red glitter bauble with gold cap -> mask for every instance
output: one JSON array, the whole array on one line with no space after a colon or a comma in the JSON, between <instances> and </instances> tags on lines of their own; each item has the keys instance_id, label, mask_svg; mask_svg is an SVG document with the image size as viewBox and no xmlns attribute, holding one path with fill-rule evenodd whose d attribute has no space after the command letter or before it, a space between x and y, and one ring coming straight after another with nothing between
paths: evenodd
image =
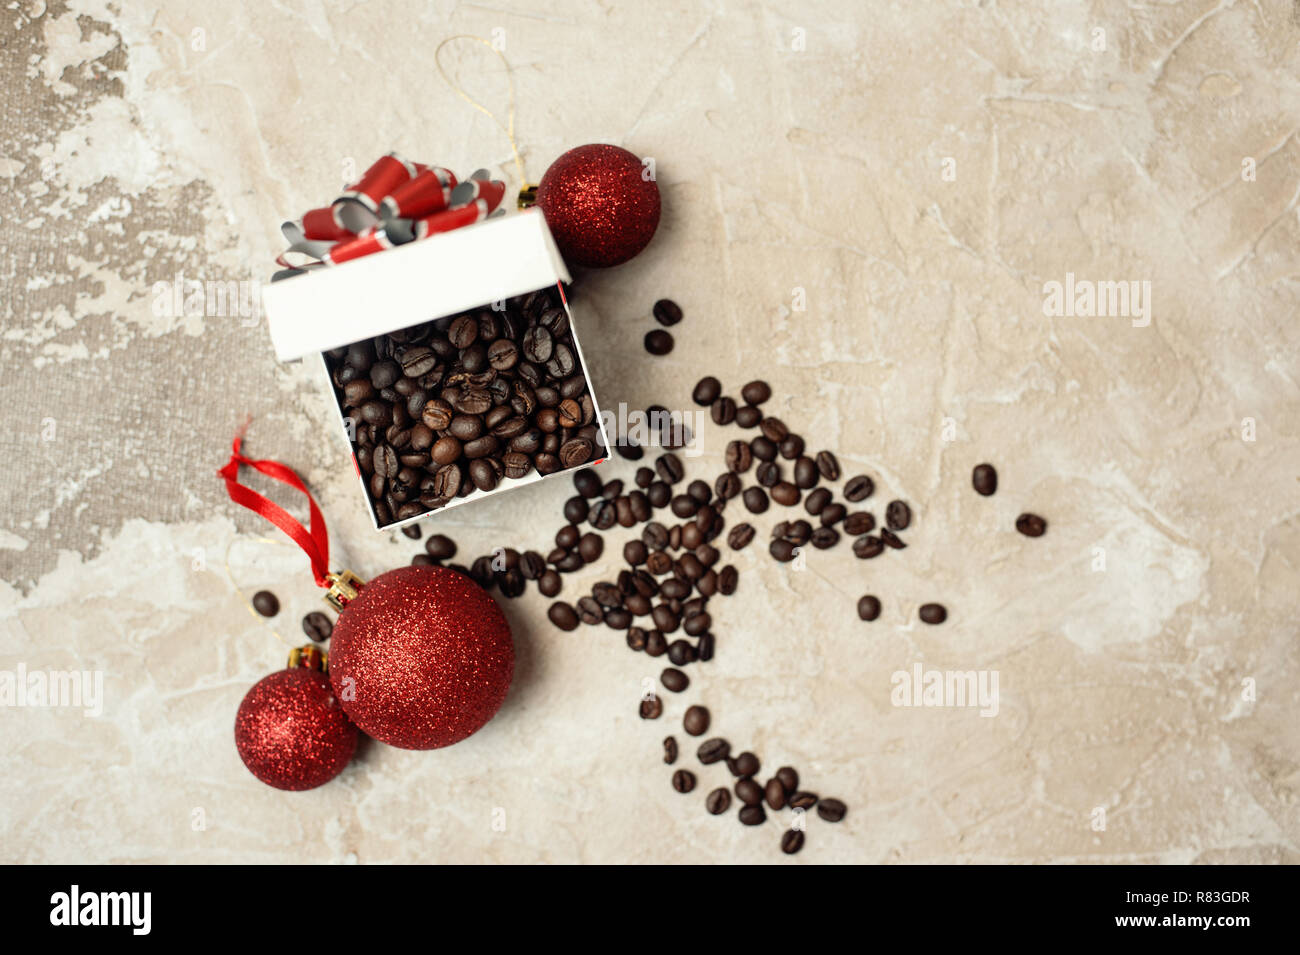
<instances>
[{"instance_id":1,"label":"red glitter bauble with gold cap","mask_svg":"<svg viewBox=\"0 0 1300 955\"><path fill-rule=\"evenodd\" d=\"M328 674L344 711L362 731L383 742L405 749L431 749L449 746L473 734L493 717L506 697L515 667L512 634L503 613L487 592L467 576L445 567L409 566L387 572L366 583L343 610L332 632Z\"/></svg>"},{"instance_id":2,"label":"red glitter bauble with gold cap","mask_svg":"<svg viewBox=\"0 0 1300 955\"><path fill-rule=\"evenodd\" d=\"M660 219L661 206L659 188L640 158L625 149L607 144L590 144L568 150L549 167L538 187L535 203L542 209L558 247L568 263L593 267L607 267L624 263L639 253L651 241Z\"/></svg>"}]
</instances>

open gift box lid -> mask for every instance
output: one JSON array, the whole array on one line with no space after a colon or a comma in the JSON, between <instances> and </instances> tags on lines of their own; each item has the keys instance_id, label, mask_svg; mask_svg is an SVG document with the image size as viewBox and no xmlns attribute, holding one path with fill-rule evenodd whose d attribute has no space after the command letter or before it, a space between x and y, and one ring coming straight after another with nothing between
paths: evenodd
<instances>
[{"instance_id":1,"label":"open gift box lid","mask_svg":"<svg viewBox=\"0 0 1300 955\"><path fill-rule=\"evenodd\" d=\"M314 269L309 273L272 283L263 289L263 305L277 359L293 360L540 289L571 279L540 210L530 209L439 234L334 266Z\"/></svg>"}]
</instances>

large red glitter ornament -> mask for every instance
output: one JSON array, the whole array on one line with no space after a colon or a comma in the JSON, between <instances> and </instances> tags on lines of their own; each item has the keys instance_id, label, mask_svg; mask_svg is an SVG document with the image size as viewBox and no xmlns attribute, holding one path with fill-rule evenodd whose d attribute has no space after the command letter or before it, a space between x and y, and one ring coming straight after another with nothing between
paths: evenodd
<instances>
[{"instance_id":1,"label":"large red glitter ornament","mask_svg":"<svg viewBox=\"0 0 1300 955\"><path fill-rule=\"evenodd\" d=\"M240 757L253 775L263 782L278 789L294 791L308 790L328 782L344 769L355 752L358 736L357 729L344 713L327 676L318 669L291 666L266 677L251 688L242 701L235 720L235 741Z\"/></svg>"},{"instance_id":2,"label":"large red glitter ornament","mask_svg":"<svg viewBox=\"0 0 1300 955\"><path fill-rule=\"evenodd\" d=\"M607 144L591 144L575 148L561 155L548 169L537 188L536 204L543 210L548 225L564 258L571 264L596 267L616 266L636 256L651 240L659 222L661 205L658 187L640 158L625 149Z\"/></svg>"},{"instance_id":3,"label":"large red glitter ornament","mask_svg":"<svg viewBox=\"0 0 1300 955\"><path fill-rule=\"evenodd\" d=\"M329 676L346 713L364 732L383 742L406 749L431 749L451 745L475 733L495 714L505 699L514 670L514 649L511 633L502 611L485 591L467 576L443 567L409 566L387 572L366 583L348 603L332 630Z\"/></svg>"}]
</instances>

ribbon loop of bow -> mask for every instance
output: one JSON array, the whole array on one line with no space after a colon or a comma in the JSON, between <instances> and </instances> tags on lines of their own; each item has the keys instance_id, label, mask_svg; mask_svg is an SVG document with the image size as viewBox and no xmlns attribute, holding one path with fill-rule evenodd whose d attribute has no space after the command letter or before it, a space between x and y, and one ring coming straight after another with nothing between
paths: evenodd
<instances>
[{"instance_id":1,"label":"ribbon loop of bow","mask_svg":"<svg viewBox=\"0 0 1300 955\"><path fill-rule=\"evenodd\" d=\"M330 205L309 211L299 220L282 223L281 231L290 246L275 259L282 269L272 281L296 275L313 268L334 265L478 222L496 213L505 192L505 182L491 179L487 170L479 169L463 182L445 168L410 162L390 152L371 165L356 184L350 185Z\"/></svg>"}]
</instances>

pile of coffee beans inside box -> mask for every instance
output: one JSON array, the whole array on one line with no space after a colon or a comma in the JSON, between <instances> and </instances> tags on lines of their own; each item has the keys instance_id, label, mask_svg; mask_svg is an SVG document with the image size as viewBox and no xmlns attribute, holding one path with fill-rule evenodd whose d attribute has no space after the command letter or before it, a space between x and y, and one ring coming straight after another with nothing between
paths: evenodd
<instances>
[{"instance_id":1,"label":"pile of coffee beans inside box","mask_svg":"<svg viewBox=\"0 0 1300 955\"><path fill-rule=\"evenodd\" d=\"M805 545L827 550L849 536L858 559L874 559L907 546L901 535L914 521L910 506L898 498L885 504L882 526L871 511L855 506L873 497L876 482L864 474L843 481L838 502L829 485L841 480L840 462L829 449L808 454L805 439L762 410L772 391L764 381L751 381L740 390L740 402L724 394L719 380L706 376L694 387L693 401L709 408L713 422L756 432L749 440L735 439L726 446L725 469L711 485L700 479L688 480L682 458L669 449L635 471L631 489L619 478L604 480L589 467L572 475L576 494L563 503L564 521L549 553L502 548L464 563L455 563L457 544L444 534L432 535L412 563L451 567L509 598L519 597L533 580L544 597L555 598L563 588L563 577L601 559L605 548L602 531L640 526L642 531L622 544L623 567L612 580L599 581L574 602L554 601L547 616L562 631L600 624L623 634L630 650L668 659L659 683L672 694L684 693L692 681L682 667L713 659L717 649L709 600L736 593L740 576L715 544L728 526L723 512L738 505L751 515L765 514L772 504L791 509L801 504L807 516L775 523L767 551L777 561L790 562ZM788 855L802 850L805 840L804 814L815 809L819 819L837 823L848 813L845 803L801 788L798 771L785 765L760 784L761 761L752 751L734 754L725 738L710 737L697 746L696 757L702 765L724 763L736 782L710 790L703 803L707 812L720 816L731 808L734 792L739 822L750 827L765 823L769 812L790 810L795 817L780 837L780 849ZM683 711L682 726L687 736L704 737L712 722L707 708L692 704ZM724 542L733 552L750 546L758 532L748 520L733 522ZM972 473L973 488L984 497L996 493L998 476L991 465L981 463ZM882 612L881 600L867 593L856 602L858 618L874 622ZM1028 512L1017 519L1015 528L1028 537L1042 536L1047 522ZM680 767L671 774L672 788L684 794L696 790L696 772ZM642 719L659 719L664 713L665 698L656 693L639 701ZM918 608L919 620L934 626L947 620L947 609L931 601ZM330 621L315 613L302 622L312 639L328 638ZM662 426L655 440L663 448L681 447L691 436ZM663 762L675 766L681 753L675 736L663 739ZM620 443L619 453L634 461L642 459L644 448ZM422 531L414 525L401 529L408 538L419 539ZM659 521L654 513L666 510L675 520Z\"/></svg>"},{"instance_id":2,"label":"pile of coffee beans inside box","mask_svg":"<svg viewBox=\"0 0 1300 955\"><path fill-rule=\"evenodd\" d=\"M367 485L378 524L383 526L436 510L455 498L495 489L501 481L574 468L606 456L595 419L595 407L558 289L543 289L505 301L503 309L483 308L410 327L326 352L326 360L340 407L354 427L354 455Z\"/></svg>"}]
</instances>

